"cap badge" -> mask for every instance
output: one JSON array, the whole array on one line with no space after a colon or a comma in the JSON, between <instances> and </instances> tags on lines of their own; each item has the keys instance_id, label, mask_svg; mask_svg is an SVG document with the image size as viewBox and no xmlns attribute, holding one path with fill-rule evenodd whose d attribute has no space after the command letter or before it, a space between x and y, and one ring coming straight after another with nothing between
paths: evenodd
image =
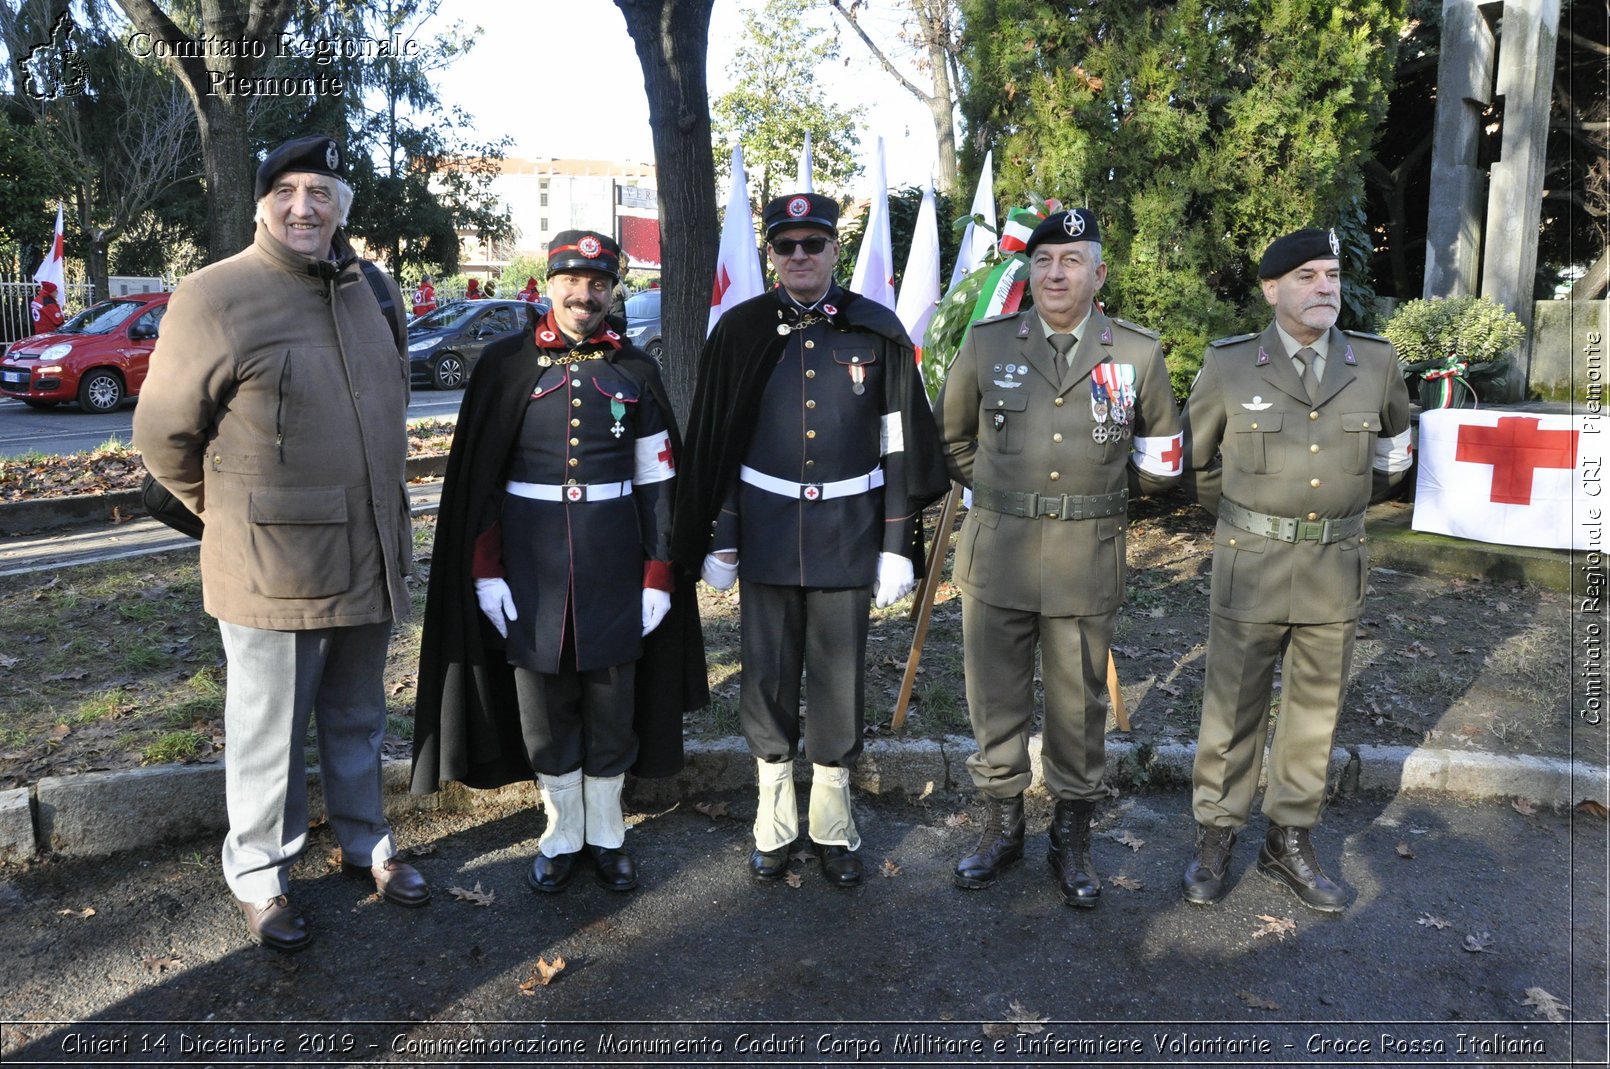
<instances>
[{"instance_id":1,"label":"cap badge","mask_svg":"<svg viewBox=\"0 0 1610 1069\"><path fill-rule=\"evenodd\" d=\"M332 170L338 169L340 162L340 156L338 147L334 141L327 142L325 152L325 160L328 167Z\"/></svg>"},{"instance_id":2,"label":"cap badge","mask_svg":"<svg viewBox=\"0 0 1610 1069\"><path fill-rule=\"evenodd\" d=\"M1328 242L1333 255L1340 256L1341 244L1333 227L1328 232Z\"/></svg>"},{"instance_id":3,"label":"cap badge","mask_svg":"<svg viewBox=\"0 0 1610 1069\"><path fill-rule=\"evenodd\" d=\"M1076 237L1082 235L1085 229L1085 223L1081 216L1075 211L1070 210L1066 213L1063 223L1063 228L1068 235Z\"/></svg>"},{"instance_id":4,"label":"cap badge","mask_svg":"<svg viewBox=\"0 0 1610 1069\"><path fill-rule=\"evenodd\" d=\"M602 250L599 240L591 235L585 235L577 243L577 249L584 256L588 258L597 258Z\"/></svg>"},{"instance_id":5,"label":"cap badge","mask_svg":"<svg viewBox=\"0 0 1610 1069\"><path fill-rule=\"evenodd\" d=\"M789 216L798 218L808 215L810 208L809 200L802 195L791 199L788 203L786 209Z\"/></svg>"}]
</instances>

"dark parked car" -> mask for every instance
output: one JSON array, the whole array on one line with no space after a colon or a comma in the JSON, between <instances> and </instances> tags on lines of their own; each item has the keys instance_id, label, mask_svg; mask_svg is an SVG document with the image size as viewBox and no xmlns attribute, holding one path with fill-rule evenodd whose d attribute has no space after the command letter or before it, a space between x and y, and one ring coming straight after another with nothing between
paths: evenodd
<instances>
[{"instance_id":1,"label":"dark parked car","mask_svg":"<svg viewBox=\"0 0 1610 1069\"><path fill-rule=\"evenodd\" d=\"M428 385L440 390L463 388L481 353L489 343L512 332L532 330L549 307L545 299L532 303L515 300L453 300L410 322L408 329L411 379L414 385Z\"/></svg>"},{"instance_id":2,"label":"dark parked car","mask_svg":"<svg viewBox=\"0 0 1610 1069\"><path fill-rule=\"evenodd\" d=\"M101 413L115 411L125 399L137 396L147 372L149 360L169 298L169 293L142 293L101 301L68 320L58 331L26 338L13 343L0 361L0 394L20 399L32 407L45 408L76 400L84 411Z\"/></svg>"},{"instance_id":3,"label":"dark parked car","mask_svg":"<svg viewBox=\"0 0 1610 1069\"><path fill-rule=\"evenodd\" d=\"M650 354L658 361L662 359L663 349L661 319L661 289L650 289L635 294L627 299L625 307L628 327L626 333L629 341Z\"/></svg>"}]
</instances>

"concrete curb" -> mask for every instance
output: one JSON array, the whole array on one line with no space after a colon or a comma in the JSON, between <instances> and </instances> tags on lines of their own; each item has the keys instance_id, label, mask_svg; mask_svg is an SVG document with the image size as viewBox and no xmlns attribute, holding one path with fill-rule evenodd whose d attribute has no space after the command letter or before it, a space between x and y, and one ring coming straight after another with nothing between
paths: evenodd
<instances>
[{"instance_id":1,"label":"concrete curb","mask_svg":"<svg viewBox=\"0 0 1610 1069\"><path fill-rule=\"evenodd\" d=\"M0 861L24 861L48 852L68 856L97 856L222 833L226 829L223 764L160 767L44 778L32 786L0 792ZM1360 746L1333 749L1329 778L1343 794L1426 790L1471 798L1523 797L1545 807L1571 806L1585 800L1610 801L1610 769L1582 762L1532 756L1396 747ZM853 773L854 786L868 793L917 799L941 792L973 790L963 761L975 748L969 736L950 736L940 739L870 741ZM685 769L673 778L636 781L629 792L630 806L656 808L705 794L747 789L754 783L754 762L741 739L688 742ZM516 784L492 791L475 791L453 783L430 796L409 795L409 763L394 759L382 767L387 815L432 810L468 812L540 805L533 784ZM1108 782L1130 791L1189 783L1195 744L1151 744L1112 739L1107 746ZM316 771L310 774L310 813L323 812ZM1030 743L1031 765L1041 783L1039 737ZM795 775L808 782L809 769L802 764Z\"/></svg>"}]
</instances>

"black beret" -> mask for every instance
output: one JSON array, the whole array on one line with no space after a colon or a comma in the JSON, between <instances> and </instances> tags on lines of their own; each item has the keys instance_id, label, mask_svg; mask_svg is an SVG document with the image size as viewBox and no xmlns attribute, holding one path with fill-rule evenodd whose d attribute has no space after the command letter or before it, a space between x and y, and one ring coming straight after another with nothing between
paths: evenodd
<instances>
[{"instance_id":1,"label":"black beret","mask_svg":"<svg viewBox=\"0 0 1610 1069\"><path fill-rule=\"evenodd\" d=\"M618 282L621 254L620 246L611 238L598 232L585 230L569 230L558 233L551 241L548 256L548 278L560 272L582 270L593 271L606 274Z\"/></svg>"},{"instance_id":2,"label":"black beret","mask_svg":"<svg viewBox=\"0 0 1610 1069\"><path fill-rule=\"evenodd\" d=\"M277 178L282 174L293 171L329 175L345 181L346 162L344 153L334 139L322 134L306 136L286 141L268 153L256 173L255 186L255 199L259 200L266 195Z\"/></svg>"},{"instance_id":3,"label":"black beret","mask_svg":"<svg viewBox=\"0 0 1610 1069\"><path fill-rule=\"evenodd\" d=\"M1272 241L1259 262L1258 274L1260 279L1278 278L1307 262L1318 259L1340 259L1341 245L1334 229L1308 228L1291 233Z\"/></svg>"},{"instance_id":4,"label":"black beret","mask_svg":"<svg viewBox=\"0 0 1610 1069\"><path fill-rule=\"evenodd\" d=\"M791 227L806 226L819 227L836 236L839 211L837 203L831 199L812 193L803 193L778 197L768 202L763 213L763 219L767 241L777 231Z\"/></svg>"},{"instance_id":5,"label":"black beret","mask_svg":"<svg viewBox=\"0 0 1610 1069\"><path fill-rule=\"evenodd\" d=\"M1095 215L1088 208L1075 208L1052 213L1035 227L1025 247L1025 254L1031 256L1038 245L1045 244L1062 244L1082 241L1101 242L1100 231Z\"/></svg>"}]
</instances>

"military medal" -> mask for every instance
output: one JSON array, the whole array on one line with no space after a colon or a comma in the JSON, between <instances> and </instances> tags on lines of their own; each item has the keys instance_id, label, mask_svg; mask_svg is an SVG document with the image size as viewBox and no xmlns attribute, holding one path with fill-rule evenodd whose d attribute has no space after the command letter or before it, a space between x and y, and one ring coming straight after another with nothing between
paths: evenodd
<instances>
[{"instance_id":1,"label":"military medal","mask_svg":"<svg viewBox=\"0 0 1610 1069\"><path fill-rule=\"evenodd\" d=\"M1094 424L1092 431L1092 439L1099 444L1107 442L1111 434L1106 424L1109 414L1109 396L1106 386L1093 375L1091 385L1091 413Z\"/></svg>"},{"instance_id":2,"label":"military medal","mask_svg":"<svg viewBox=\"0 0 1610 1069\"><path fill-rule=\"evenodd\" d=\"M786 337L791 333L792 327L786 323L779 323L776 328L778 335Z\"/></svg>"},{"instance_id":3,"label":"military medal","mask_svg":"<svg viewBox=\"0 0 1610 1069\"><path fill-rule=\"evenodd\" d=\"M1003 429L1006 421L1005 415L1000 412L995 412L992 417L992 422L994 429L998 432Z\"/></svg>"},{"instance_id":4,"label":"military medal","mask_svg":"<svg viewBox=\"0 0 1610 1069\"><path fill-rule=\"evenodd\" d=\"M622 395L618 393L610 401L610 410L615 422L611 428L611 434L618 439L623 435L625 429L621 421L626 411L625 405L621 399Z\"/></svg>"},{"instance_id":5,"label":"military medal","mask_svg":"<svg viewBox=\"0 0 1610 1069\"><path fill-rule=\"evenodd\" d=\"M865 393L865 388L864 384L865 372L863 367L858 365L852 365L849 369L850 377L852 381L852 392L856 395L861 395Z\"/></svg>"}]
</instances>

